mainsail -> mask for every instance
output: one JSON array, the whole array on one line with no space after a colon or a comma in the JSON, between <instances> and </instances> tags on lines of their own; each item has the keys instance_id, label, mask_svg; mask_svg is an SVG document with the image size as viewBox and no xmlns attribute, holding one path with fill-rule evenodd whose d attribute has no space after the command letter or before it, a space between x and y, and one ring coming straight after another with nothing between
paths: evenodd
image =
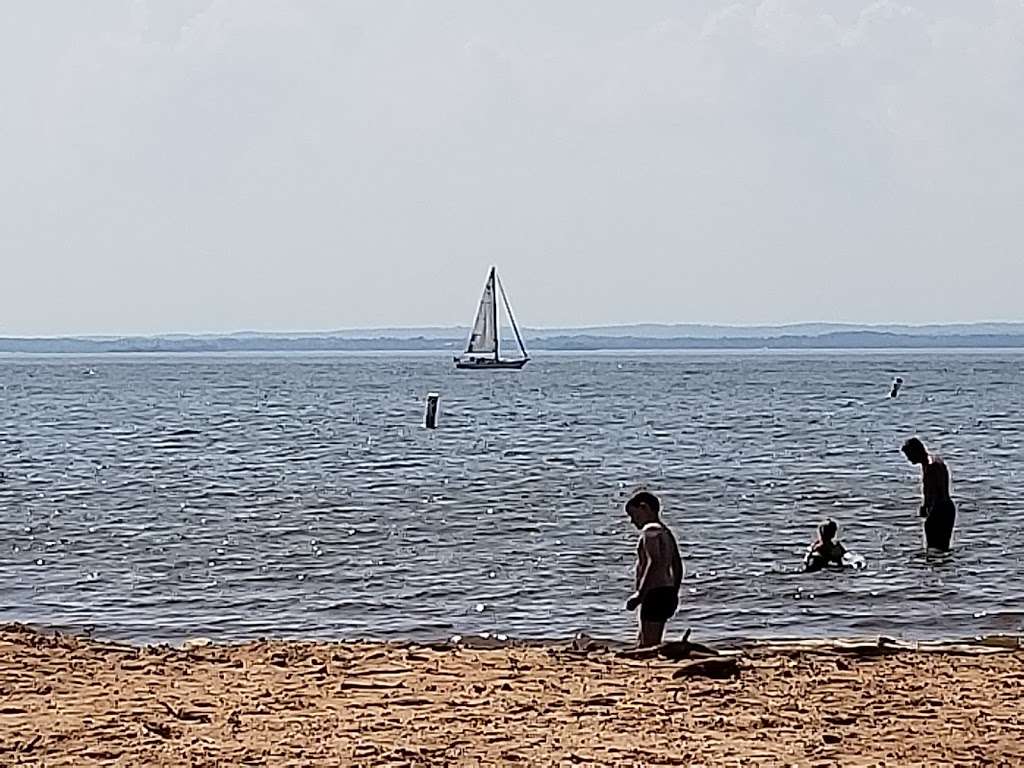
<instances>
[{"instance_id":1,"label":"mainsail","mask_svg":"<svg viewBox=\"0 0 1024 768\"><path fill-rule=\"evenodd\" d=\"M495 290L495 272L493 267L487 279L473 327L466 352L480 354L497 355L498 347L497 309Z\"/></svg>"}]
</instances>

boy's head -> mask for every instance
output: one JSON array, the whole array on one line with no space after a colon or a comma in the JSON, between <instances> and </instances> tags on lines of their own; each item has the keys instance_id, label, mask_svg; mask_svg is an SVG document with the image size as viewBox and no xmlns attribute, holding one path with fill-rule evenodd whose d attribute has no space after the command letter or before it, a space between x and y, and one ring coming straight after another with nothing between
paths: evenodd
<instances>
[{"instance_id":1,"label":"boy's head","mask_svg":"<svg viewBox=\"0 0 1024 768\"><path fill-rule=\"evenodd\" d=\"M655 522L659 519L660 507L660 502L657 496L647 491L641 491L632 496L625 506L625 510L635 527L640 528L651 522Z\"/></svg>"},{"instance_id":2,"label":"boy's head","mask_svg":"<svg viewBox=\"0 0 1024 768\"><path fill-rule=\"evenodd\" d=\"M819 537L822 543L831 543L836 537L838 530L837 524L832 519L827 519L818 526Z\"/></svg>"},{"instance_id":3,"label":"boy's head","mask_svg":"<svg viewBox=\"0 0 1024 768\"><path fill-rule=\"evenodd\" d=\"M916 437L912 437L904 443L901 450L909 461L913 464L925 464L928 460L928 456L927 451L923 443Z\"/></svg>"}]
</instances>

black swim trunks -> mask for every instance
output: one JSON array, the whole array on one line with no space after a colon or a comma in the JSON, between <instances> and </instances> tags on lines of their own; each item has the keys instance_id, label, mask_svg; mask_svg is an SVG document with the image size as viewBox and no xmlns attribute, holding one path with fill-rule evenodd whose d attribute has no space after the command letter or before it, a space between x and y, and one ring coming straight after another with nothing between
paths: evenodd
<instances>
[{"instance_id":1,"label":"black swim trunks","mask_svg":"<svg viewBox=\"0 0 1024 768\"><path fill-rule=\"evenodd\" d=\"M946 551L950 549L951 540L956 518L956 507L951 499L938 504L927 510L924 528L928 547L937 550Z\"/></svg>"},{"instance_id":2,"label":"black swim trunks","mask_svg":"<svg viewBox=\"0 0 1024 768\"><path fill-rule=\"evenodd\" d=\"M674 615L678 606L678 593L676 589L671 587L658 587L648 590L641 601L640 612L640 621L665 623Z\"/></svg>"}]
</instances>

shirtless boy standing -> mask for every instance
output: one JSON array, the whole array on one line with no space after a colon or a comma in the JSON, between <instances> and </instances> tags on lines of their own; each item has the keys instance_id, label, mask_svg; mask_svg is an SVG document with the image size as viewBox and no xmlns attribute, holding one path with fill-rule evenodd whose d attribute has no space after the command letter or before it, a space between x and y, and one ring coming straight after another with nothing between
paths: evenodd
<instances>
[{"instance_id":1,"label":"shirtless boy standing","mask_svg":"<svg viewBox=\"0 0 1024 768\"><path fill-rule=\"evenodd\" d=\"M902 451L909 461L922 467L922 480L923 502L920 508L920 516L924 518L924 529L928 548L944 551L949 551L956 515L956 507L950 496L950 478L948 469L941 458L929 454L923 443L917 437L912 437L903 444Z\"/></svg>"},{"instance_id":2,"label":"shirtless boy standing","mask_svg":"<svg viewBox=\"0 0 1024 768\"><path fill-rule=\"evenodd\" d=\"M648 492L639 492L627 502L625 509L633 524L641 531L637 549L636 580L636 590L626 603L626 609L632 611L640 607L638 647L644 648L661 644L666 623L674 614L678 606L678 597L682 576L682 563L674 535L660 519L660 502L656 496Z\"/></svg>"}]
</instances>

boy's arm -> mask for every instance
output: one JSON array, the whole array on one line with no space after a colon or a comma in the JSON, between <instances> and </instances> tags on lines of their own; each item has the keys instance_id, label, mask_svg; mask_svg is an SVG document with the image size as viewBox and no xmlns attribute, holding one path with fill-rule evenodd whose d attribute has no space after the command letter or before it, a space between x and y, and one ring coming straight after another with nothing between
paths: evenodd
<instances>
[{"instance_id":1,"label":"boy's arm","mask_svg":"<svg viewBox=\"0 0 1024 768\"><path fill-rule=\"evenodd\" d=\"M647 573L650 567L649 558L645 557L644 540L642 533L637 544L635 573L634 584L635 589L626 602L626 609L630 611L634 610L640 605L641 599L641 594L640 589L647 577Z\"/></svg>"},{"instance_id":2,"label":"boy's arm","mask_svg":"<svg viewBox=\"0 0 1024 768\"><path fill-rule=\"evenodd\" d=\"M647 584L649 577L658 554L650 544L650 537L646 535L641 535L640 545L643 551L645 564L643 571L639 574L636 590L630 600L631 603L639 604L648 589Z\"/></svg>"}]
</instances>

